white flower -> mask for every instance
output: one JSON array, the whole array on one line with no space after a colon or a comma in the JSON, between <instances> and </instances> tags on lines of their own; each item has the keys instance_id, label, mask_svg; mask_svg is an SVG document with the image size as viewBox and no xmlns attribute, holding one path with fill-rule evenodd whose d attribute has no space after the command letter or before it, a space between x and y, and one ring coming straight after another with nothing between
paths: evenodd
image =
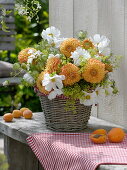
<instances>
[{"instance_id":1,"label":"white flower","mask_svg":"<svg viewBox=\"0 0 127 170\"><path fill-rule=\"evenodd\" d=\"M8 86L10 82L7 80L3 82L2 85L4 86Z\"/></svg>"},{"instance_id":2,"label":"white flower","mask_svg":"<svg viewBox=\"0 0 127 170\"><path fill-rule=\"evenodd\" d=\"M48 94L48 99L52 100L52 99L56 98L57 95L60 95L64 93L59 89L54 89L56 90L51 91L49 95Z\"/></svg>"},{"instance_id":3,"label":"white flower","mask_svg":"<svg viewBox=\"0 0 127 170\"><path fill-rule=\"evenodd\" d=\"M42 85L45 86L45 90L50 91L53 89L55 90L58 89L62 89L63 87L62 79L63 81L65 78L65 76L63 75L59 75L55 74L54 76L49 76L51 75L47 73L44 75L44 79L42 81Z\"/></svg>"},{"instance_id":4,"label":"white flower","mask_svg":"<svg viewBox=\"0 0 127 170\"><path fill-rule=\"evenodd\" d=\"M55 58L53 57L60 58L60 55L59 54L53 55L54 54L49 54L48 59L51 58Z\"/></svg>"},{"instance_id":5,"label":"white flower","mask_svg":"<svg viewBox=\"0 0 127 170\"><path fill-rule=\"evenodd\" d=\"M85 96L84 94L84 99L80 99L80 103L86 105L84 106L89 106L97 103L96 98L96 93L95 92L91 93L84 92Z\"/></svg>"},{"instance_id":6,"label":"white flower","mask_svg":"<svg viewBox=\"0 0 127 170\"><path fill-rule=\"evenodd\" d=\"M88 51L86 51L86 50L79 47L78 48L77 47L75 51L71 53L71 58L73 58L74 62L75 65L78 66L82 63L81 62L85 61L85 59L87 59L91 58L91 57Z\"/></svg>"},{"instance_id":7,"label":"white flower","mask_svg":"<svg viewBox=\"0 0 127 170\"><path fill-rule=\"evenodd\" d=\"M35 82L34 78L28 73L26 73L23 77L24 80L29 83L32 84Z\"/></svg>"},{"instance_id":8,"label":"white flower","mask_svg":"<svg viewBox=\"0 0 127 170\"><path fill-rule=\"evenodd\" d=\"M53 44L55 48L59 48L62 42L68 38L54 38L52 43L51 41L51 44ZM50 43L50 42L49 41L49 43Z\"/></svg>"},{"instance_id":9,"label":"white flower","mask_svg":"<svg viewBox=\"0 0 127 170\"><path fill-rule=\"evenodd\" d=\"M19 12L17 13L20 15L26 15L30 12L27 11L27 8L22 5L18 3L16 4L15 5L15 10Z\"/></svg>"},{"instance_id":10,"label":"white flower","mask_svg":"<svg viewBox=\"0 0 127 170\"><path fill-rule=\"evenodd\" d=\"M98 87L95 89L96 97L96 99L98 102L102 100L106 97L108 96L112 96L113 95L112 91L113 93L113 88L109 87L106 88Z\"/></svg>"},{"instance_id":11,"label":"white flower","mask_svg":"<svg viewBox=\"0 0 127 170\"><path fill-rule=\"evenodd\" d=\"M47 29L42 31L42 35L41 33L43 39L47 40L49 43L53 43L54 38L59 38L60 34L60 31L54 27L52 26L48 28Z\"/></svg>"},{"instance_id":12,"label":"white flower","mask_svg":"<svg viewBox=\"0 0 127 170\"><path fill-rule=\"evenodd\" d=\"M111 52L110 48L107 47L103 49L102 54L106 56L109 56Z\"/></svg>"},{"instance_id":13,"label":"white flower","mask_svg":"<svg viewBox=\"0 0 127 170\"><path fill-rule=\"evenodd\" d=\"M30 64L32 64L33 60L39 57L42 53L40 50L39 52L39 50L34 52L31 48L28 52L30 52L28 53L32 55L28 56L27 65L27 70L31 69L30 68Z\"/></svg>"},{"instance_id":14,"label":"white flower","mask_svg":"<svg viewBox=\"0 0 127 170\"><path fill-rule=\"evenodd\" d=\"M98 48L100 54L101 53L102 53L107 46L109 45L110 41L106 36L100 36L99 34L95 34L92 39L92 37L90 37L90 38L96 47Z\"/></svg>"},{"instance_id":15,"label":"white flower","mask_svg":"<svg viewBox=\"0 0 127 170\"><path fill-rule=\"evenodd\" d=\"M34 53L35 50L31 49L29 49L28 52L28 54L30 54Z\"/></svg>"},{"instance_id":16,"label":"white flower","mask_svg":"<svg viewBox=\"0 0 127 170\"><path fill-rule=\"evenodd\" d=\"M39 2L36 2L37 9L41 9L42 8Z\"/></svg>"}]
</instances>

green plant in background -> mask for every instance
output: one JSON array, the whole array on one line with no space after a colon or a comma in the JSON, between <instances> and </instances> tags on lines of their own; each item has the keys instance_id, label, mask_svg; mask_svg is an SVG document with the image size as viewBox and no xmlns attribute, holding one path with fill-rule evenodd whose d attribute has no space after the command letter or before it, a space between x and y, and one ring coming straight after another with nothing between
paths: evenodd
<instances>
[{"instance_id":1,"label":"green plant in background","mask_svg":"<svg viewBox=\"0 0 127 170\"><path fill-rule=\"evenodd\" d=\"M6 157L4 154L0 153L0 170L8 170L9 165L8 165Z\"/></svg>"},{"instance_id":2,"label":"green plant in background","mask_svg":"<svg viewBox=\"0 0 127 170\"><path fill-rule=\"evenodd\" d=\"M0 60L9 62L13 63L17 62L17 56L19 52L20 51L25 48L32 46L38 43L41 39L41 34L42 30L48 27L48 1L40 0L38 1L41 6L41 9L39 9L37 15L33 16L31 16L31 21L27 19L27 15L19 15L17 11L15 11L15 15L16 35L15 34L16 41L16 46L15 50L10 53L8 57L8 51L0 51ZM32 110L36 112L39 111L41 111L40 103L38 98L34 92L34 89L30 87L25 87L22 85L17 85L19 86L7 87L0 87L0 113L3 114L6 112L10 112L12 108L11 105L12 107L13 104L14 108L25 107L23 106L28 107ZM2 92L4 91L11 91L5 95ZM28 1L29 0L25 1L28 2Z\"/></svg>"}]
</instances>

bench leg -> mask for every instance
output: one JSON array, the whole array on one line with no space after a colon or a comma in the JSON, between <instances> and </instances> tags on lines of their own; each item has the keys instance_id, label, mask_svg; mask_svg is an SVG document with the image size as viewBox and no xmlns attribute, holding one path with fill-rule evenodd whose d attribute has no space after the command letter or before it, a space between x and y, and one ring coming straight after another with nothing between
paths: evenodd
<instances>
[{"instance_id":1,"label":"bench leg","mask_svg":"<svg viewBox=\"0 0 127 170\"><path fill-rule=\"evenodd\" d=\"M34 154L29 146L23 143L17 141L9 137L4 135L4 152L7 157L9 165L9 170L44 170L40 164L38 160Z\"/></svg>"}]
</instances>

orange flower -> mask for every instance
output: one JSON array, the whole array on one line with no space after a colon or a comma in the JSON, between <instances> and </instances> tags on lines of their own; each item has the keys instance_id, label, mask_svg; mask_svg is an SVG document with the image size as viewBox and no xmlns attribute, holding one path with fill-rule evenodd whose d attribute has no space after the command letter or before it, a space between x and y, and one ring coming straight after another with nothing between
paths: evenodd
<instances>
[{"instance_id":1,"label":"orange flower","mask_svg":"<svg viewBox=\"0 0 127 170\"><path fill-rule=\"evenodd\" d=\"M96 59L90 59L86 65L85 64L84 70L82 74L82 76L84 79L85 80L88 82L93 83L99 83L104 79L105 75L107 72L106 70L105 72L105 64L104 64L100 61Z\"/></svg>"},{"instance_id":2,"label":"orange flower","mask_svg":"<svg viewBox=\"0 0 127 170\"><path fill-rule=\"evenodd\" d=\"M74 38L69 38L67 39L61 43L60 48L60 52L66 56L69 57L71 56L71 52L74 52L78 46L81 46L80 41Z\"/></svg>"},{"instance_id":3,"label":"orange flower","mask_svg":"<svg viewBox=\"0 0 127 170\"><path fill-rule=\"evenodd\" d=\"M25 48L27 49L23 49L23 50L19 52L18 57L18 59L20 63L24 63L27 62L28 58L31 54L30 52L29 54L29 50L33 50L34 53L36 50L37 49L31 48Z\"/></svg>"},{"instance_id":4,"label":"orange flower","mask_svg":"<svg viewBox=\"0 0 127 170\"><path fill-rule=\"evenodd\" d=\"M86 39L82 42L82 46L87 50L90 48L93 48L94 47L93 43L88 39Z\"/></svg>"},{"instance_id":5,"label":"orange flower","mask_svg":"<svg viewBox=\"0 0 127 170\"><path fill-rule=\"evenodd\" d=\"M61 62L60 58L53 56L55 57L50 58L47 60L46 69L45 71L50 74L58 70L58 67Z\"/></svg>"},{"instance_id":6,"label":"orange flower","mask_svg":"<svg viewBox=\"0 0 127 170\"><path fill-rule=\"evenodd\" d=\"M42 92L44 94L49 94L50 92L45 90L45 88L46 87L42 86L42 81L44 78L44 76L45 72L41 72L39 75L39 76L36 82L37 87L41 93Z\"/></svg>"},{"instance_id":7,"label":"orange flower","mask_svg":"<svg viewBox=\"0 0 127 170\"><path fill-rule=\"evenodd\" d=\"M79 71L79 68L73 64L71 63L69 63L65 65L61 68L61 73L60 74L65 76L65 80L63 80L64 85L68 86L66 85L72 85L80 80L81 78Z\"/></svg>"}]
</instances>

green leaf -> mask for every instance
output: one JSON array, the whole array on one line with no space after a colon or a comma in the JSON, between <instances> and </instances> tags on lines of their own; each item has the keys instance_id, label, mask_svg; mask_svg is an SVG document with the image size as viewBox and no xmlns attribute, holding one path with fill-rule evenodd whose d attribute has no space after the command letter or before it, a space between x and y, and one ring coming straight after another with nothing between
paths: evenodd
<instances>
[{"instance_id":1,"label":"green leaf","mask_svg":"<svg viewBox=\"0 0 127 170\"><path fill-rule=\"evenodd\" d=\"M6 10L6 15L8 15L13 11L10 10Z\"/></svg>"},{"instance_id":2,"label":"green leaf","mask_svg":"<svg viewBox=\"0 0 127 170\"><path fill-rule=\"evenodd\" d=\"M3 19L1 22L2 26L2 30L5 32L10 32L10 31L6 29L9 29L9 26L8 28L6 24Z\"/></svg>"}]
</instances>

